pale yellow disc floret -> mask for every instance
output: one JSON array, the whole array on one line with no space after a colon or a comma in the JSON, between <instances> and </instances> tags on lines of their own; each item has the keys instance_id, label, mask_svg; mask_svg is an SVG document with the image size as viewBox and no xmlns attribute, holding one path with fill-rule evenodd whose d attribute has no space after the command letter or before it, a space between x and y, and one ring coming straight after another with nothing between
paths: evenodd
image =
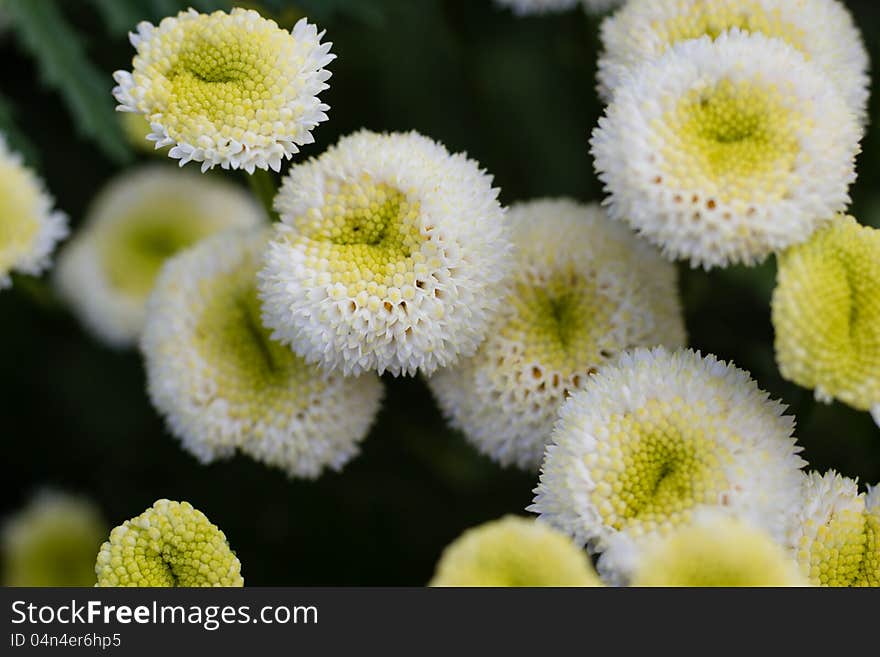
<instances>
[{"instance_id":1,"label":"pale yellow disc floret","mask_svg":"<svg viewBox=\"0 0 880 657\"><path fill-rule=\"evenodd\" d=\"M814 585L835 587L880 586L880 510L874 498L858 492L857 482L829 470L824 476L814 472L804 476L803 495L790 543L803 573Z\"/></svg>"},{"instance_id":2,"label":"pale yellow disc floret","mask_svg":"<svg viewBox=\"0 0 880 657\"><path fill-rule=\"evenodd\" d=\"M445 549L429 586L502 587L576 586L585 587L602 585L586 553L573 544L567 536L535 520L510 515L467 530Z\"/></svg>"},{"instance_id":3,"label":"pale yellow disc floret","mask_svg":"<svg viewBox=\"0 0 880 657\"><path fill-rule=\"evenodd\" d=\"M641 587L779 587L806 586L806 581L800 576L797 565L769 535L744 523L726 518L717 518L679 529L670 536L647 547L638 559L631 585Z\"/></svg>"},{"instance_id":4,"label":"pale yellow disc floret","mask_svg":"<svg viewBox=\"0 0 880 657\"><path fill-rule=\"evenodd\" d=\"M433 375L428 382L444 413L479 449L506 466L513 463L525 468L537 468L562 402L619 353L636 346L683 346L685 338L677 291L675 269L652 248L621 225L611 221L597 205L584 206L566 199L533 201L512 206L506 216L513 236L516 261L509 291L486 338L475 355Z\"/></svg>"},{"instance_id":5,"label":"pale yellow disc floret","mask_svg":"<svg viewBox=\"0 0 880 657\"><path fill-rule=\"evenodd\" d=\"M90 500L51 490L45 490L36 495L25 508L4 521L0 535L0 552L2 556L2 586L50 587L69 586L90 586L94 584L94 566L95 552L106 536L107 526L97 508Z\"/></svg>"},{"instance_id":6,"label":"pale yellow disc floret","mask_svg":"<svg viewBox=\"0 0 880 657\"><path fill-rule=\"evenodd\" d=\"M827 402L837 399L860 410L880 409L880 230L860 225L853 217L841 216L806 243L792 248L779 256L777 285L772 298L772 315L775 332L776 358L782 375L797 384L814 390L817 398Z\"/></svg>"},{"instance_id":7,"label":"pale yellow disc floret","mask_svg":"<svg viewBox=\"0 0 880 657\"><path fill-rule=\"evenodd\" d=\"M739 202L762 203L782 198L787 192L787 179L799 153L798 134L810 124L793 103L783 101L779 89L756 81L735 82L723 78L712 88L691 90L661 119L671 136L663 149L665 183L682 188L700 188L706 199L705 206L695 211L696 222L700 211L712 212L712 201L735 205ZM683 204L687 201L682 197L678 202Z\"/></svg>"},{"instance_id":8,"label":"pale yellow disc floret","mask_svg":"<svg viewBox=\"0 0 880 657\"><path fill-rule=\"evenodd\" d=\"M21 157L16 153L8 149L4 136L0 133L0 290L11 283L10 274L14 272L33 275L39 274L49 266L50 256L57 243L67 235L67 217L61 212L52 210L53 200L44 190L42 181L28 168L23 165Z\"/></svg>"},{"instance_id":9,"label":"pale yellow disc floret","mask_svg":"<svg viewBox=\"0 0 880 657\"><path fill-rule=\"evenodd\" d=\"M130 36L137 51L132 72L118 71L113 75L118 85L114 91L120 110L145 115L153 130L149 138L160 146L173 145L168 154L183 164L191 160L201 162L203 171L216 165L252 172L256 168L279 170L282 159L289 159L301 145L313 142L311 131L318 123L327 119L327 105L320 102L316 94L326 89L330 72L323 68L336 56L329 54L330 43L321 44L317 28L302 18L291 31L283 30L273 21L262 18L256 11L236 8L229 13L200 14L192 9L162 20L157 27L143 21Z\"/></svg>"},{"instance_id":10,"label":"pale yellow disc floret","mask_svg":"<svg viewBox=\"0 0 880 657\"><path fill-rule=\"evenodd\" d=\"M204 587L208 586L239 587L245 585L240 572L241 564L229 546L224 533L201 512L188 503L160 499L142 514L125 522L111 531L109 539L100 548L95 566L98 587Z\"/></svg>"},{"instance_id":11,"label":"pale yellow disc floret","mask_svg":"<svg viewBox=\"0 0 880 657\"><path fill-rule=\"evenodd\" d=\"M793 417L782 415L784 408L759 389L747 373L717 359L687 350L671 353L659 347L652 350L638 349L628 352L590 378L583 390L576 391L563 405L545 457L532 511L598 552L605 549L609 540L621 535L635 541L669 533L692 522L696 513L711 510L734 517L747 518L784 541L788 521L799 496L799 469L803 464L793 437Z\"/></svg>"},{"instance_id":12,"label":"pale yellow disc floret","mask_svg":"<svg viewBox=\"0 0 880 657\"><path fill-rule=\"evenodd\" d=\"M204 463L231 456L237 449L259 461L284 470L290 476L314 478L326 468L338 470L356 454L378 410L382 394L382 384L374 373L356 379L329 375L307 364L287 347L271 339L262 323L256 289L256 274L269 234L265 229L247 232L234 231L212 238L171 260L163 271L148 304L148 315L142 342L151 399L185 447Z\"/></svg>"},{"instance_id":13,"label":"pale yellow disc floret","mask_svg":"<svg viewBox=\"0 0 880 657\"><path fill-rule=\"evenodd\" d=\"M176 170L157 165L147 165L129 171L116 178L100 191L90 208L83 226L61 253L55 279L60 292L90 331L112 347L127 347L134 343L142 330L146 299L162 266L168 258L208 236L228 229L254 226L265 222L266 214L249 193L224 181L211 179L192 172Z\"/></svg>"},{"instance_id":14,"label":"pale yellow disc floret","mask_svg":"<svg viewBox=\"0 0 880 657\"><path fill-rule=\"evenodd\" d=\"M864 121L868 96L869 80L867 73L869 62L863 40L850 13L839 0L633 0L602 23L601 36L604 51L598 65L599 91L609 101L631 71L646 61L655 60L677 43L706 36L712 39L732 30L759 34L785 42L819 67L837 87L852 111Z\"/></svg>"}]
</instances>

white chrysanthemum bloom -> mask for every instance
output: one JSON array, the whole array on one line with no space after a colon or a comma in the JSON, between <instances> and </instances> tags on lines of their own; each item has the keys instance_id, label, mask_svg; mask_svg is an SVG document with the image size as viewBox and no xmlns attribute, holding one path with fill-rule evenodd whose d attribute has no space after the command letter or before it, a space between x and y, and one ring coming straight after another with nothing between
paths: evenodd
<instances>
[{"instance_id":1,"label":"white chrysanthemum bloom","mask_svg":"<svg viewBox=\"0 0 880 657\"><path fill-rule=\"evenodd\" d=\"M519 16L569 11L580 5L588 12L597 13L606 11L622 4L625 0L495 0L496 5L509 9Z\"/></svg>"},{"instance_id":2,"label":"white chrysanthemum bloom","mask_svg":"<svg viewBox=\"0 0 880 657\"><path fill-rule=\"evenodd\" d=\"M695 520L694 524L679 528L667 537L651 539L634 550L630 572L624 575L618 571L613 575L635 587L797 587L809 585L800 573L796 562L787 554L786 550L765 532L736 519L713 513L708 513ZM613 547L600 558L600 569L616 556L617 545Z\"/></svg>"},{"instance_id":3,"label":"white chrysanthemum bloom","mask_svg":"<svg viewBox=\"0 0 880 657\"><path fill-rule=\"evenodd\" d=\"M236 8L229 13L219 11L203 15L191 9L161 20L158 27L143 21L129 37L136 50L132 72L116 71L113 76L118 84L113 91L121 111L141 113L151 122L151 137L158 147L172 145L169 156L180 160L181 166L190 161L202 162L202 172L217 165L252 172L257 168L279 170L282 160L291 158L301 145L314 142L311 130L327 118L328 107L316 96L328 87L329 71L324 68L335 56L329 53L331 43L321 43L322 33L303 17L290 32L252 10Z\"/></svg>"},{"instance_id":4,"label":"white chrysanthemum bloom","mask_svg":"<svg viewBox=\"0 0 880 657\"><path fill-rule=\"evenodd\" d=\"M361 131L344 138L318 158L292 167L274 203L281 219L259 275L264 323L273 330L273 336L290 346L308 362L350 375L370 370L400 374L428 373L475 353L501 300L504 280L513 262L504 218L491 177L464 154L450 154L442 145L414 132L385 134Z\"/></svg>"},{"instance_id":5,"label":"white chrysanthemum bloom","mask_svg":"<svg viewBox=\"0 0 880 657\"><path fill-rule=\"evenodd\" d=\"M444 413L481 451L503 464L538 469L561 403L622 351L638 346L683 347L685 339L674 266L661 258L651 246L635 237L625 226L609 220L601 208L563 199L534 201L513 206L507 214L517 255L511 288L477 354L433 375L428 382Z\"/></svg>"},{"instance_id":6,"label":"white chrysanthemum bloom","mask_svg":"<svg viewBox=\"0 0 880 657\"><path fill-rule=\"evenodd\" d=\"M712 40L708 37L676 44L657 60L644 62L621 84L591 140L595 166L610 196L607 200L611 217L625 222L662 248L667 257L689 259L692 265L708 268L736 263L756 264L772 252L803 241L849 202L848 187L855 178L854 160L862 133L857 119L824 71L782 41L733 31Z\"/></svg>"},{"instance_id":7,"label":"white chrysanthemum bloom","mask_svg":"<svg viewBox=\"0 0 880 657\"><path fill-rule=\"evenodd\" d=\"M746 372L713 357L686 350L671 353L659 347L652 350L639 349L623 354L615 364L606 366L563 404L546 453L532 511L595 551L603 551L611 538L623 533L636 542L652 535L665 534L692 521L695 513L711 510L752 522L756 526L767 530L780 542L784 541L800 491L800 469L804 464L792 434L795 420L783 414L784 406L769 399Z\"/></svg>"},{"instance_id":8,"label":"white chrysanthemum bloom","mask_svg":"<svg viewBox=\"0 0 880 657\"><path fill-rule=\"evenodd\" d=\"M291 476L315 478L326 468L338 470L356 455L379 409L383 385L374 373L355 378L326 374L306 363L286 347L270 339L261 322L256 289L256 274L269 234L268 228L245 232L233 231L211 238L167 262L150 297L142 342L150 398L166 419L171 431L203 464L231 456L236 449Z\"/></svg>"},{"instance_id":9,"label":"white chrysanthemum bloom","mask_svg":"<svg viewBox=\"0 0 880 657\"><path fill-rule=\"evenodd\" d=\"M656 60L676 43L705 36L713 38L729 30L736 29L782 40L804 54L805 58L816 64L836 86L850 108L861 120L865 120L870 80L868 74L869 58L861 35L845 5L837 0L632 0L602 24L601 37L604 51L599 61L597 74L600 92L605 99L609 100L628 72L646 61Z\"/></svg>"},{"instance_id":10,"label":"white chrysanthemum bloom","mask_svg":"<svg viewBox=\"0 0 880 657\"><path fill-rule=\"evenodd\" d=\"M89 330L107 344L116 347L128 347L136 342L144 323L146 298L163 263L171 256L209 235L233 228L259 225L266 221L265 212L248 192L226 182L158 165L149 165L122 174L101 191L92 204L83 226L62 252L55 273L55 282L60 292Z\"/></svg>"},{"instance_id":11,"label":"white chrysanthemum bloom","mask_svg":"<svg viewBox=\"0 0 880 657\"><path fill-rule=\"evenodd\" d=\"M46 192L42 181L28 168L23 165L21 156L8 148L4 135L0 134L0 289L11 285L10 273L14 272L32 275L37 275L49 267L51 254L57 243L68 234L68 221L65 213L53 209L53 199Z\"/></svg>"},{"instance_id":12,"label":"white chrysanthemum bloom","mask_svg":"<svg viewBox=\"0 0 880 657\"><path fill-rule=\"evenodd\" d=\"M92 502L87 499L52 490L43 490L33 497L26 507L4 521L0 535L0 552L2 556L2 586L90 586L94 584L94 556L108 530L100 512Z\"/></svg>"},{"instance_id":13,"label":"white chrysanthemum bloom","mask_svg":"<svg viewBox=\"0 0 880 657\"><path fill-rule=\"evenodd\" d=\"M803 573L815 586L880 586L880 509L876 487L866 495L858 492L857 482L829 470L824 476L814 471L804 476L803 496L791 537L790 544Z\"/></svg>"}]
</instances>

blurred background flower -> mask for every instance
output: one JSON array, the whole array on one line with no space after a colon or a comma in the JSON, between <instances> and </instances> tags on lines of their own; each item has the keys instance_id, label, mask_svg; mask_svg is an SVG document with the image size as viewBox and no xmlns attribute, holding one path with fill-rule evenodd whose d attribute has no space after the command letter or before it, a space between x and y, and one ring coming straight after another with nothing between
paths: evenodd
<instances>
[{"instance_id":1,"label":"blurred background flower","mask_svg":"<svg viewBox=\"0 0 880 657\"><path fill-rule=\"evenodd\" d=\"M107 525L94 500L51 489L42 489L30 498L25 506L4 519L0 528L0 554L2 558L2 575L0 581L4 586L92 586L95 582L95 558L97 551L107 532Z\"/></svg>"}]
</instances>

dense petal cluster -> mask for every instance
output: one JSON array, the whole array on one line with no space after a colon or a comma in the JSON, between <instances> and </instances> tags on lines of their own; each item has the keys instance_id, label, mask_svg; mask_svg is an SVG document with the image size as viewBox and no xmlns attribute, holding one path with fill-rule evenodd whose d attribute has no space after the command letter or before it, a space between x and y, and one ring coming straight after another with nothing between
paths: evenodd
<instances>
[{"instance_id":1,"label":"dense petal cluster","mask_svg":"<svg viewBox=\"0 0 880 657\"><path fill-rule=\"evenodd\" d=\"M632 586L689 587L779 587L804 586L808 583L799 573L797 565L784 549L766 533L737 520L716 516L682 528L665 538L650 542L643 550L630 582Z\"/></svg>"},{"instance_id":2,"label":"dense petal cluster","mask_svg":"<svg viewBox=\"0 0 880 657\"><path fill-rule=\"evenodd\" d=\"M308 362L349 375L371 370L398 374L430 373L476 351L501 300L501 287L512 262L504 218L491 177L463 154L450 154L442 145L416 133L380 134L362 131L346 137L320 157L292 167L274 204L282 219L269 246L259 281L265 324L273 330L273 337L289 345Z\"/></svg>"},{"instance_id":3,"label":"dense petal cluster","mask_svg":"<svg viewBox=\"0 0 880 657\"><path fill-rule=\"evenodd\" d=\"M244 583L240 571L241 564L231 549L223 532L202 513L187 502L179 502L160 499L140 515L125 522L111 531L109 539L101 545L95 565L98 587L199 587L210 586L241 587Z\"/></svg>"},{"instance_id":4,"label":"dense petal cluster","mask_svg":"<svg viewBox=\"0 0 880 657\"><path fill-rule=\"evenodd\" d=\"M91 586L95 583L94 570L95 553L106 535L107 527L98 509L88 500L56 491L44 490L37 494L24 509L4 521L0 535L0 551L2 555L2 585L39 587L60 586Z\"/></svg>"},{"instance_id":5,"label":"dense petal cluster","mask_svg":"<svg viewBox=\"0 0 880 657\"><path fill-rule=\"evenodd\" d=\"M580 5L588 12L603 12L618 6L622 4L624 0L494 0L498 6L508 8L516 15L521 16L568 11Z\"/></svg>"},{"instance_id":6,"label":"dense petal cluster","mask_svg":"<svg viewBox=\"0 0 880 657\"><path fill-rule=\"evenodd\" d=\"M248 232L232 231L211 238L167 262L150 298L142 342L150 397L184 447L204 463L231 456L237 449L256 460L284 470L291 476L314 478L326 468L338 470L355 455L377 413L382 395L382 385L375 373L356 378L329 375L308 364L286 347L270 339L261 322L256 289L256 274L269 234L268 228Z\"/></svg>"},{"instance_id":7,"label":"dense petal cluster","mask_svg":"<svg viewBox=\"0 0 880 657\"><path fill-rule=\"evenodd\" d=\"M476 355L437 372L428 381L445 414L480 450L505 465L514 463L524 468L538 468L562 401L621 352L632 347L663 345L674 349L684 345L685 335L676 285L676 270L653 249L617 222L611 222L599 207L563 199L534 201L513 206L507 214L517 258L510 290Z\"/></svg>"},{"instance_id":8,"label":"dense petal cluster","mask_svg":"<svg viewBox=\"0 0 880 657\"><path fill-rule=\"evenodd\" d=\"M303 17L289 33L252 10L236 8L229 13L198 14L193 8L162 20L158 26L143 21L129 37L136 50L132 71L117 71L114 75L117 85L113 91L121 110L145 115L151 125L151 138L159 147L171 145L169 156L180 160L181 165L191 161L201 162L203 171L218 165L253 172L255 168L279 170L282 161L291 157L302 145L314 142L310 131L327 118L328 106L317 99L320 92L328 88L329 71L324 68L335 56L329 53L331 43L321 43L322 34Z\"/></svg>"},{"instance_id":9,"label":"dense petal cluster","mask_svg":"<svg viewBox=\"0 0 880 657\"><path fill-rule=\"evenodd\" d=\"M652 350L638 349L627 353L589 379L584 389L576 392L563 404L543 465L535 500L529 510L598 552L606 549L608 540L621 533L637 542L647 536L665 534L692 521L694 514L708 509L750 521L782 542L799 495L801 460L793 436L793 417L783 415L784 406L767 398L747 373L717 359L688 350L671 353L659 347Z\"/></svg>"},{"instance_id":10,"label":"dense petal cluster","mask_svg":"<svg viewBox=\"0 0 880 657\"><path fill-rule=\"evenodd\" d=\"M0 134L0 290L11 284L10 274L14 272L37 275L49 267L51 254L57 243L68 234L68 221L65 214L53 208L53 199L46 193L42 181L28 168L23 165L20 155L8 149L4 135Z\"/></svg>"},{"instance_id":11,"label":"dense petal cluster","mask_svg":"<svg viewBox=\"0 0 880 657\"><path fill-rule=\"evenodd\" d=\"M815 391L817 399L828 402L835 398L861 410L873 410L880 425L880 230L860 225L852 216L836 217L829 227L817 233L807 243L791 248L779 256L777 285L772 298L772 316L775 333L776 360L784 378Z\"/></svg>"},{"instance_id":12,"label":"dense petal cluster","mask_svg":"<svg viewBox=\"0 0 880 657\"><path fill-rule=\"evenodd\" d=\"M861 35L845 5L837 0L672 0L632 0L602 24L601 37L604 50L598 64L599 91L608 101L630 71L645 62L657 59L676 43L705 36L713 38L727 31L736 29L782 40L804 54L806 58L815 63L836 86L851 110L864 120L869 92L868 55Z\"/></svg>"},{"instance_id":13,"label":"dense petal cluster","mask_svg":"<svg viewBox=\"0 0 880 657\"><path fill-rule=\"evenodd\" d=\"M609 195L609 212L613 219L624 221L661 248L668 257L689 259L693 266L713 267L736 263L752 264L781 249L803 241L849 203L848 187L855 178L854 161L862 132L856 117L822 69L780 40L733 31L712 39L706 37L675 44L661 58L641 64L622 82L591 140L595 165Z\"/></svg>"},{"instance_id":14,"label":"dense petal cluster","mask_svg":"<svg viewBox=\"0 0 880 657\"><path fill-rule=\"evenodd\" d=\"M815 586L880 586L880 509L876 487L867 495L858 492L857 482L830 471L824 475L814 472L804 476L803 496L791 540L791 545L803 573Z\"/></svg>"},{"instance_id":15,"label":"dense petal cluster","mask_svg":"<svg viewBox=\"0 0 880 657\"><path fill-rule=\"evenodd\" d=\"M145 302L162 264L171 256L209 235L232 228L254 226L266 222L265 212L248 193L226 182L207 178L196 173L175 170L156 165L149 165L122 174L101 191L91 206L83 227L62 252L55 274L56 286L86 327L96 336L111 346L126 347L134 344L141 332L145 317Z\"/></svg>"},{"instance_id":16,"label":"dense petal cluster","mask_svg":"<svg viewBox=\"0 0 880 657\"><path fill-rule=\"evenodd\" d=\"M597 586L601 584L586 553L573 544L569 537L538 521L510 515L467 530L444 550L429 586L502 587L552 586Z\"/></svg>"}]
</instances>

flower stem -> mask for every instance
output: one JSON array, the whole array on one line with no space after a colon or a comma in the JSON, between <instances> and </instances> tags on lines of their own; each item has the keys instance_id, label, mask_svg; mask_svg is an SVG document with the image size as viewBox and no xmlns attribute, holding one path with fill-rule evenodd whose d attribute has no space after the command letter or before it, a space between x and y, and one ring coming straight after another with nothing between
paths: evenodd
<instances>
[{"instance_id":1,"label":"flower stem","mask_svg":"<svg viewBox=\"0 0 880 657\"><path fill-rule=\"evenodd\" d=\"M270 219L274 221L278 219L278 215L273 208L273 202L276 191L276 183L273 176L269 171L261 169L256 169L253 174L246 175L250 187L253 193L261 203Z\"/></svg>"}]
</instances>

